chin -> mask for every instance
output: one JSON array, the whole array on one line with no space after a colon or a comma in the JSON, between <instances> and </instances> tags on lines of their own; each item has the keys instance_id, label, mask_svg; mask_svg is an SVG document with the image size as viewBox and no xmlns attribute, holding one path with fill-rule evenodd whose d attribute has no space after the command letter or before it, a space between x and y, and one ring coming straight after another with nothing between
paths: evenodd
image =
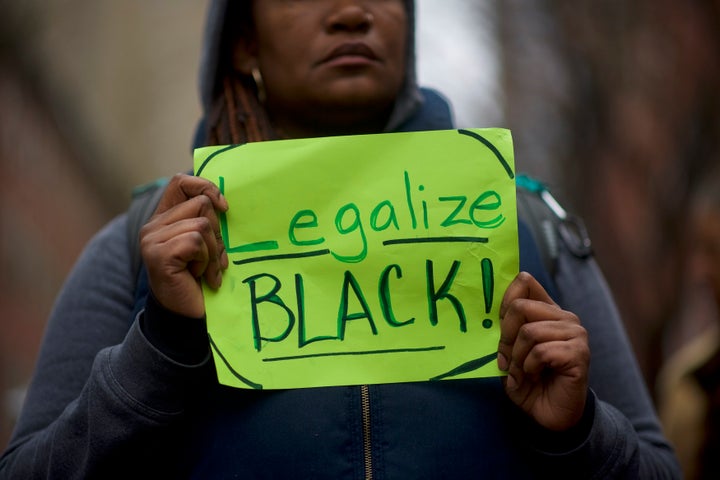
<instances>
[{"instance_id":1,"label":"chin","mask_svg":"<svg viewBox=\"0 0 720 480\"><path fill-rule=\"evenodd\" d=\"M327 90L319 94L317 98L317 103L327 108L349 108L384 109L390 104L394 103L396 96L396 92L387 91L386 89L343 88L339 89Z\"/></svg>"},{"instance_id":2,"label":"chin","mask_svg":"<svg viewBox=\"0 0 720 480\"><path fill-rule=\"evenodd\" d=\"M372 76L361 76L357 77L341 78L329 82L316 90L316 94L319 98L332 99L332 101L339 103L355 104L368 103L386 103L396 96L401 86L390 79L377 78Z\"/></svg>"}]
</instances>

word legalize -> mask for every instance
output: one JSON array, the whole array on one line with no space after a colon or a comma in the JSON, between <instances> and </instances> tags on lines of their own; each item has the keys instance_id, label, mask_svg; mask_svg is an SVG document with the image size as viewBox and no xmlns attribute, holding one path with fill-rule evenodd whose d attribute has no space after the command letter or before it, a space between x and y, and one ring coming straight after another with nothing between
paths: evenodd
<instances>
[{"instance_id":1,"label":"word legalize","mask_svg":"<svg viewBox=\"0 0 720 480\"><path fill-rule=\"evenodd\" d=\"M220 383L241 388L289 388L463 378L501 375L494 362L499 334L498 313L500 297L518 270L517 222L513 157L510 132L500 129L476 129L288 140L203 148L195 151L195 173L218 183L231 208L220 217L223 238L231 263L217 292L204 285L209 335Z\"/></svg>"}]
</instances>

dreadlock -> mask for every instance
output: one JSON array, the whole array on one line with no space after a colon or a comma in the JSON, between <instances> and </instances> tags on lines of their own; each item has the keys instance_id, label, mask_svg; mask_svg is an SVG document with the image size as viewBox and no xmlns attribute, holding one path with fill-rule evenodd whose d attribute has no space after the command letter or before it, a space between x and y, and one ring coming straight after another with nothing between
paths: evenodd
<instances>
[{"instance_id":1,"label":"dreadlock","mask_svg":"<svg viewBox=\"0 0 720 480\"><path fill-rule=\"evenodd\" d=\"M246 76L236 73L224 76L222 83L222 94L217 97L208 117L206 137L206 144L211 145L238 144L268 140L277 138L270 124L266 111L258 99L255 84L251 77Z\"/></svg>"},{"instance_id":2,"label":"dreadlock","mask_svg":"<svg viewBox=\"0 0 720 480\"><path fill-rule=\"evenodd\" d=\"M257 86L252 76L242 74L233 67L234 49L237 43L254 35L252 0L235 0L229 2L224 20L223 35L224 39L219 46L219 62L214 89L214 101L207 112L205 128L205 144L210 145L240 144L274 139L277 137L272 128L264 107L259 99Z\"/></svg>"}]
</instances>

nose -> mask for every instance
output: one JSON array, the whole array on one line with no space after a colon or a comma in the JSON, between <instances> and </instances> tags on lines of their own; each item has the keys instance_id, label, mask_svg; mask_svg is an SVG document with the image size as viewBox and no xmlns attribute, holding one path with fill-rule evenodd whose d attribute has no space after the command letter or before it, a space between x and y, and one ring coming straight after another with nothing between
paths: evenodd
<instances>
[{"instance_id":1,"label":"nose","mask_svg":"<svg viewBox=\"0 0 720 480\"><path fill-rule=\"evenodd\" d=\"M370 30L374 20L372 15L360 2L354 1L342 1L337 3L326 19L326 27L328 31L332 33L339 32L355 32L364 33Z\"/></svg>"}]
</instances>

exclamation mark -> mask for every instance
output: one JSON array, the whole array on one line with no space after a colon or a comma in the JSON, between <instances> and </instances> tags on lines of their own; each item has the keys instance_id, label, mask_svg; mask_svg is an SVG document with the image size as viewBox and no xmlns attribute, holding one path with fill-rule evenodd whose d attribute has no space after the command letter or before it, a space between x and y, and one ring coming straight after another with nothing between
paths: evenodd
<instances>
[{"instance_id":1,"label":"exclamation mark","mask_svg":"<svg viewBox=\"0 0 720 480\"><path fill-rule=\"evenodd\" d=\"M484 257L481 262L481 266L484 298L486 315L489 315L493 304L494 288L494 280L493 265L490 259ZM484 328L489 329L493 326L493 322L490 318L484 319L482 324Z\"/></svg>"}]
</instances>

